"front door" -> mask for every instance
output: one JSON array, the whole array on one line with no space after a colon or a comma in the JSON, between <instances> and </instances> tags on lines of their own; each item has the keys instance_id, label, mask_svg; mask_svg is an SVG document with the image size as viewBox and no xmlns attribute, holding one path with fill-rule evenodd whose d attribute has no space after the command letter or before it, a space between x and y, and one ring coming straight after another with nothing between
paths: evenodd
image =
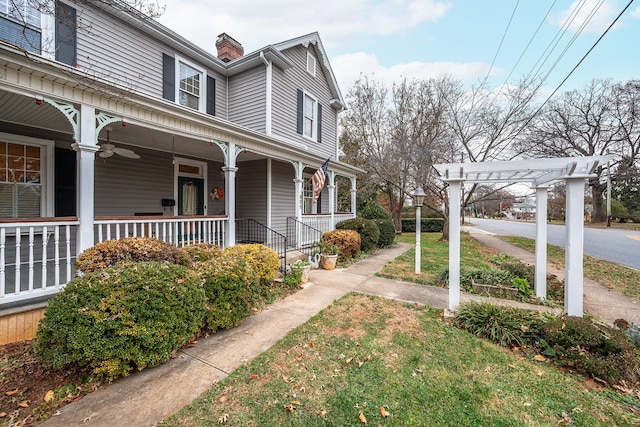
<instances>
[{"instance_id":1,"label":"front door","mask_svg":"<svg viewBox=\"0 0 640 427\"><path fill-rule=\"evenodd\" d=\"M204 185L204 180L200 178L195 178L179 176L178 179L178 215L204 215L205 192Z\"/></svg>"}]
</instances>

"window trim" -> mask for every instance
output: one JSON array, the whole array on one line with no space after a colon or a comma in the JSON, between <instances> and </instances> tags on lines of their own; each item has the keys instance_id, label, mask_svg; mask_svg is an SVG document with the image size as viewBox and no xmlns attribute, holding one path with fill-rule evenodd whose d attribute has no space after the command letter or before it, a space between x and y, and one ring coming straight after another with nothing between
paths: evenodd
<instances>
[{"instance_id":1,"label":"window trim","mask_svg":"<svg viewBox=\"0 0 640 427\"><path fill-rule=\"evenodd\" d=\"M41 192L40 217L54 217L54 211L54 157L55 143L54 141L0 132L0 141L24 145L40 146L41 178Z\"/></svg>"},{"instance_id":2,"label":"window trim","mask_svg":"<svg viewBox=\"0 0 640 427\"><path fill-rule=\"evenodd\" d=\"M308 73L314 77L316 77L316 72L317 64L316 66L317 61L315 57L310 53L312 52L307 51L306 60L307 61L306 65L306 69L307 73Z\"/></svg>"},{"instance_id":3,"label":"window trim","mask_svg":"<svg viewBox=\"0 0 640 427\"><path fill-rule=\"evenodd\" d=\"M180 104L180 65L182 64L192 69L200 74L200 93L198 101L198 109L195 111L206 113L206 105L208 92L207 91L207 74L206 70L181 56L175 54L175 86L174 101L175 103L191 110L195 110L190 107Z\"/></svg>"},{"instance_id":4,"label":"window trim","mask_svg":"<svg viewBox=\"0 0 640 427\"><path fill-rule=\"evenodd\" d=\"M302 108L302 136L307 139L314 141L317 141L318 131L318 108L319 102L317 98L305 91L303 91L303 95L302 100L303 103ZM306 134L305 130L306 128L305 123L307 118L306 114L306 100L308 96L313 102L313 116L311 129L312 133L310 136Z\"/></svg>"}]
</instances>

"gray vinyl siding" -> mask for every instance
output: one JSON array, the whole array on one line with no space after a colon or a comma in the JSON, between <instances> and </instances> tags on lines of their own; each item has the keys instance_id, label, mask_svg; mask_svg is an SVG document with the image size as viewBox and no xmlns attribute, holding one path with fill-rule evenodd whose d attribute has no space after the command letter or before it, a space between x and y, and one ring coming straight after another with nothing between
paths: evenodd
<instances>
[{"instance_id":1,"label":"gray vinyl siding","mask_svg":"<svg viewBox=\"0 0 640 427\"><path fill-rule=\"evenodd\" d=\"M129 159L117 155L104 159L96 156L95 167L95 216L132 216L136 213L163 213L161 198L174 199L174 167L171 154L162 152L135 148L136 153L140 155L140 159ZM174 211L167 209L166 215L172 215Z\"/></svg>"},{"instance_id":2,"label":"gray vinyl siding","mask_svg":"<svg viewBox=\"0 0 640 427\"><path fill-rule=\"evenodd\" d=\"M336 135L337 111L328 104L332 97L325 75L312 44L308 47L298 46L284 51L285 55L294 63L294 67L283 71L274 67L272 88L273 87L272 129L274 134L306 144L309 152L324 157L335 155L336 149ZM297 89L303 90L316 98L322 106L322 142L316 142L304 137L296 132L296 110L297 102L296 93ZM306 59L307 51L311 52L316 59L316 73L315 77L306 72Z\"/></svg>"},{"instance_id":3,"label":"gray vinyl siding","mask_svg":"<svg viewBox=\"0 0 640 427\"><path fill-rule=\"evenodd\" d=\"M274 230L282 234L286 234L286 221L287 217L295 217L295 184L293 180L295 177L295 172L293 167L289 162L272 161L272 189L271 193L272 201L272 218L271 223Z\"/></svg>"},{"instance_id":4,"label":"gray vinyl siding","mask_svg":"<svg viewBox=\"0 0 640 427\"><path fill-rule=\"evenodd\" d=\"M229 78L229 102L228 100L229 121L262 133L266 132L266 66L258 66L237 75Z\"/></svg>"},{"instance_id":5,"label":"gray vinyl siding","mask_svg":"<svg viewBox=\"0 0 640 427\"><path fill-rule=\"evenodd\" d=\"M266 160L258 160L238 163L238 170L236 174L236 215L237 219L253 219L265 225L267 224L267 173Z\"/></svg>"},{"instance_id":6,"label":"gray vinyl siding","mask_svg":"<svg viewBox=\"0 0 640 427\"><path fill-rule=\"evenodd\" d=\"M145 34L108 14L89 8L83 10L76 4L78 8L78 16L85 24L90 23L90 30L79 28L77 36L77 67L98 77L113 81L129 89L162 98L162 54L178 55L205 70L208 75L216 79L216 116L226 118L226 77L203 66L193 60L184 52L177 52ZM212 38L212 45L216 41Z\"/></svg>"}]
</instances>

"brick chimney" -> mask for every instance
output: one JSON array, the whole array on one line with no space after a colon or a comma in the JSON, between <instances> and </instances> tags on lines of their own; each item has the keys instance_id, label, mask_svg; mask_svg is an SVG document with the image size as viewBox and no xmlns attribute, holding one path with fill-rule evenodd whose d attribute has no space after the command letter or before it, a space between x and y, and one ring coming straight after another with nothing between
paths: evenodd
<instances>
[{"instance_id":1,"label":"brick chimney","mask_svg":"<svg viewBox=\"0 0 640 427\"><path fill-rule=\"evenodd\" d=\"M229 62L235 59L243 56L244 50L241 44L227 34L223 33L218 36L216 43L217 53L218 51L217 57L224 62Z\"/></svg>"}]
</instances>

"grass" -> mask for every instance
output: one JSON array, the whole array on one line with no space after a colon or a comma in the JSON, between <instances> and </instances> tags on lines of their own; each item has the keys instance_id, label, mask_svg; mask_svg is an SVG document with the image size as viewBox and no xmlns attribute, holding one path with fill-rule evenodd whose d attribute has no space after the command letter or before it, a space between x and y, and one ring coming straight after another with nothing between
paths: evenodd
<instances>
[{"instance_id":1,"label":"grass","mask_svg":"<svg viewBox=\"0 0 640 427\"><path fill-rule=\"evenodd\" d=\"M433 285L441 272L448 267L448 242L441 242L442 233L421 233L421 275L415 275L415 233L403 233L397 237L397 241L412 244L412 248L385 266L377 275L381 277L429 285ZM485 247L477 241L469 237L468 233L461 233L461 267L472 267L477 268L492 265L485 259L495 252Z\"/></svg>"},{"instance_id":2,"label":"grass","mask_svg":"<svg viewBox=\"0 0 640 427\"><path fill-rule=\"evenodd\" d=\"M584 272L584 276L625 295L631 298L640 299L640 289L637 284L640 283L640 271L591 256L585 254L583 264ZM554 245L547 245L547 254L548 260L556 264L560 267L564 266L565 256L565 249ZM535 251L535 240L517 236L497 236L504 240L533 252Z\"/></svg>"},{"instance_id":3,"label":"grass","mask_svg":"<svg viewBox=\"0 0 640 427\"><path fill-rule=\"evenodd\" d=\"M343 298L290 333L270 349L237 370L177 414L163 422L163 426L210 426L220 424L234 426L343 426L368 425L403 426L457 426L461 425L520 426L558 425L566 423L594 426L632 426L638 423L628 406L638 404L637 398L623 397L611 389L601 389L575 376L565 375L543 363L535 362L473 336L443 322L440 312L424 307L368 296L351 294Z\"/></svg>"}]
</instances>

